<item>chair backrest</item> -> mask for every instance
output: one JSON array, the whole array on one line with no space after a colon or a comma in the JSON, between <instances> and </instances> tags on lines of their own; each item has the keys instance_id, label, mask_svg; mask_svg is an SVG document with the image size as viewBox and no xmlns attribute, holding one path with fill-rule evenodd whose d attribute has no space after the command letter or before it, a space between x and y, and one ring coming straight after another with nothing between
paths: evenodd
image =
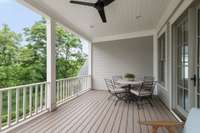
<instances>
[{"instance_id":1,"label":"chair backrest","mask_svg":"<svg viewBox=\"0 0 200 133\"><path fill-rule=\"evenodd\" d=\"M139 93L144 90L149 91L152 96L155 88L156 83L157 82L153 81L148 80L150 81L145 81L143 82L139 91Z\"/></svg>"},{"instance_id":2,"label":"chair backrest","mask_svg":"<svg viewBox=\"0 0 200 133\"><path fill-rule=\"evenodd\" d=\"M190 113L189 113L184 127L183 132L184 133L199 133L200 131L200 109L194 108L192 109L191 109Z\"/></svg>"},{"instance_id":3,"label":"chair backrest","mask_svg":"<svg viewBox=\"0 0 200 133\"><path fill-rule=\"evenodd\" d=\"M124 78L120 75L114 75L113 77L112 75L112 80L116 81Z\"/></svg>"},{"instance_id":4,"label":"chair backrest","mask_svg":"<svg viewBox=\"0 0 200 133\"><path fill-rule=\"evenodd\" d=\"M115 81L117 81L122 79L124 78L120 75L114 75L116 76L112 76L112 79L115 87L120 86L120 84Z\"/></svg>"},{"instance_id":5,"label":"chair backrest","mask_svg":"<svg viewBox=\"0 0 200 133\"><path fill-rule=\"evenodd\" d=\"M154 77L152 76L144 76L144 82L147 81L145 82L150 81L154 81Z\"/></svg>"},{"instance_id":6,"label":"chair backrest","mask_svg":"<svg viewBox=\"0 0 200 133\"><path fill-rule=\"evenodd\" d=\"M104 79L106 86L109 92L112 92L114 89L113 80L109 79Z\"/></svg>"}]
</instances>

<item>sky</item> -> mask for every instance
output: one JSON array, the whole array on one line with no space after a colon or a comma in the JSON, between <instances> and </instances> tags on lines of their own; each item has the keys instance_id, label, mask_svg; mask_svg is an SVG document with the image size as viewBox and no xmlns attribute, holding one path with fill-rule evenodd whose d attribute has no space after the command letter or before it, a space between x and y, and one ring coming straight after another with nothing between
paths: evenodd
<instances>
[{"instance_id":1,"label":"sky","mask_svg":"<svg viewBox=\"0 0 200 133\"><path fill-rule=\"evenodd\" d=\"M34 23L42 18L41 16L35 13L31 10L23 6L16 2L16 0L0 0L0 29L2 26L2 24L8 24L11 29L16 32L22 32L22 31L24 27L28 27L34 24Z\"/></svg>"},{"instance_id":2,"label":"sky","mask_svg":"<svg viewBox=\"0 0 200 133\"><path fill-rule=\"evenodd\" d=\"M29 9L22 5L16 2L16 0L0 0L0 28L2 28L2 24L8 24L12 31L19 32L17 33L21 33L23 32L23 28L32 26L36 21L41 20L42 16L36 13L30 9ZM88 53L88 46L85 41L82 41L83 47L83 51L87 53Z\"/></svg>"}]
</instances>

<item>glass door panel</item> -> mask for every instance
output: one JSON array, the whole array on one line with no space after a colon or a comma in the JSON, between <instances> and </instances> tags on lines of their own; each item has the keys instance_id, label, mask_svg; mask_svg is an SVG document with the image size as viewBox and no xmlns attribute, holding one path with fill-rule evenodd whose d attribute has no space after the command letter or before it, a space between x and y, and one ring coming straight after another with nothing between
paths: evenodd
<instances>
[{"instance_id":1,"label":"glass door panel","mask_svg":"<svg viewBox=\"0 0 200 133\"><path fill-rule=\"evenodd\" d=\"M189 64L189 53L188 36L188 20L185 18L181 20L177 26L176 24L176 34L177 34L176 48L177 58L176 56L177 63L176 68L177 74L176 72L177 78L177 95L177 109L181 112L180 110L185 110L183 111L188 112L189 110L189 100L188 96L189 92L188 87L188 82Z\"/></svg>"}]
</instances>

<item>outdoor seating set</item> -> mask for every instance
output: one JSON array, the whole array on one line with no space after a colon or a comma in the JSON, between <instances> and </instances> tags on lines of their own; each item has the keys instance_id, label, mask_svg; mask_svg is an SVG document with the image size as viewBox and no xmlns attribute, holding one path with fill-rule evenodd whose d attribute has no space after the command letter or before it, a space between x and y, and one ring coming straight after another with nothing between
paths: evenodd
<instances>
[{"instance_id":1,"label":"outdoor seating set","mask_svg":"<svg viewBox=\"0 0 200 133\"><path fill-rule=\"evenodd\" d=\"M112 97L116 97L117 99L115 103L115 106L119 100L123 100L126 102L136 102L138 109L140 109L140 105L144 103L143 100L146 100L153 108L152 100L153 96L153 92L155 87L156 82L153 77L144 77L143 80L129 80L125 79L124 80L122 76L112 76L112 79L105 79L105 81L108 91L111 95L108 99ZM185 122L171 121L166 120L160 121L139 121L140 124L152 127L151 133L157 133L159 128L166 128L168 132L169 133L174 133L178 132L185 133L195 133L199 132L199 125L200 117L199 112L200 114L200 109L194 108L193 108L188 115L187 121ZM178 131L179 127L183 127L181 131Z\"/></svg>"},{"instance_id":2,"label":"outdoor seating set","mask_svg":"<svg viewBox=\"0 0 200 133\"><path fill-rule=\"evenodd\" d=\"M142 79L144 80L137 80L133 79L129 80L130 79L125 79L121 76L112 76L112 79L104 79L107 87L108 91L111 95L108 99L109 99L112 97L118 98L116 99L115 106L119 100L122 100L126 102L136 102L136 103L139 109L140 108L140 104L141 105L146 101L153 107L152 101L153 95L154 90L156 82L154 81L154 77L148 76L146 76Z\"/></svg>"}]
</instances>

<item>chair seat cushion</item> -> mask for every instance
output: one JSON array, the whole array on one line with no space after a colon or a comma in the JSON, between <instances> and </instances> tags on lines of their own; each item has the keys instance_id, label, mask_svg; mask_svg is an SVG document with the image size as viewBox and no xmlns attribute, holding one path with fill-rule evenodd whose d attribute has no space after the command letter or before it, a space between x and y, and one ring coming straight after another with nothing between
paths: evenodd
<instances>
[{"instance_id":1,"label":"chair seat cushion","mask_svg":"<svg viewBox=\"0 0 200 133\"><path fill-rule=\"evenodd\" d=\"M110 91L113 93L123 93L127 91L125 89L121 89L120 88Z\"/></svg>"},{"instance_id":2,"label":"chair seat cushion","mask_svg":"<svg viewBox=\"0 0 200 133\"><path fill-rule=\"evenodd\" d=\"M151 92L147 90L143 90L139 92L138 90L130 90L131 93L137 96L147 96L151 95Z\"/></svg>"}]
</instances>

